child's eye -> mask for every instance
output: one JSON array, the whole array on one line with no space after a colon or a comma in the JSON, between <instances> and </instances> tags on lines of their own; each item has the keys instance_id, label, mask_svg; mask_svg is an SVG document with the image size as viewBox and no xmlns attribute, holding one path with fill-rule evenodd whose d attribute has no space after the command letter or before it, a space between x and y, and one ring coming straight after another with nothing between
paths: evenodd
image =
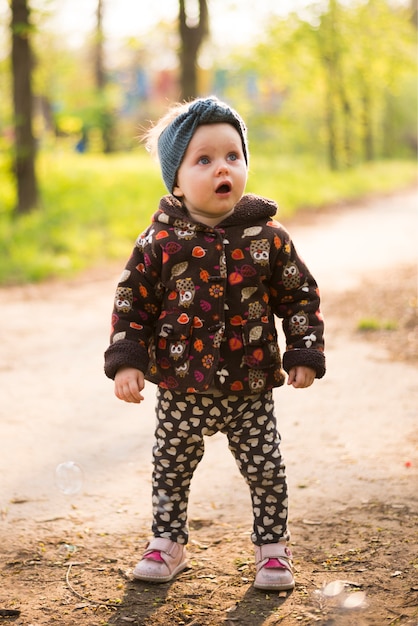
<instances>
[{"instance_id":1,"label":"child's eye","mask_svg":"<svg viewBox=\"0 0 418 626\"><path fill-rule=\"evenodd\" d=\"M228 160L234 161L238 159L238 155L235 153L230 153L228 156Z\"/></svg>"},{"instance_id":2,"label":"child's eye","mask_svg":"<svg viewBox=\"0 0 418 626\"><path fill-rule=\"evenodd\" d=\"M199 158L198 163L205 165L209 163L210 161L208 157L204 156L203 156Z\"/></svg>"}]
</instances>

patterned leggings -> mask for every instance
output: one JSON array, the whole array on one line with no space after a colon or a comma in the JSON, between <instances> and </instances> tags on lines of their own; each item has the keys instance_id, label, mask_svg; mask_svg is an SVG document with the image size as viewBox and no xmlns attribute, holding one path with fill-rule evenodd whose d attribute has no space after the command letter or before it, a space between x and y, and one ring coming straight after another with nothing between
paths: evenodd
<instances>
[{"instance_id":1,"label":"patterned leggings","mask_svg":"<svg viewBox=\"0 0 418 626\"><path fill-rule=\"evenodd\" d=\"M271 392L243 397L225 395L219 392L204 394L185 394L173 391L157 389L157 423L153 453L154 464L153 477L153 522L152 529L154 536L168 538L181 544L186 544L188 540L187 510L191 479L196 468L204 453L204 437L220 432L227 435L230 449L242 474L250 488L254 519L252 538L254 544L261 545L289 538L287 527L287 487L285 469L279 448L280 440L273 411L274 405Z\"/></svg>"}]
</instances>

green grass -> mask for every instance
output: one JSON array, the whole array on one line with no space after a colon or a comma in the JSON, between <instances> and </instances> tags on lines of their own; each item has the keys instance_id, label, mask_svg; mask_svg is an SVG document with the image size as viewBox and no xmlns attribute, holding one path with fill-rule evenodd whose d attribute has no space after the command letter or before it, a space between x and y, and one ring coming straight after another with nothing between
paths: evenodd
<instances>
[{"instance_id":1,"label":"green grass","mask_svg":"<svg viewBox=\"0 0 418 626\"><path fill-rule=\"evenodd\" d=\"M360 319L357 325L358 331L363 332L393 331L397 329L398 325L395 321L391 320L379 320L375 318L369 318Z\"/></svg>"},{"instance_id":2,"label":"green grass","mask_svg":"<svg viewBox=\"0 0 418 626\"><path fill-rule=\"evenodd\" d=\"M165 191L157 164L143 151L113 155L80 155L63 151L40 155L37 166L41 192L41 202L38 209L17 219L13 215L15 196L12 178L5 158L0 155L0 249L0 285L40 281L52 277L71 276L82 270L112 259L126 260L137 234L145 228ZM416 178L416 163L407 161L374 163L344 172L331 172L305 159L267 156L253 152L247 191L274 198L280 206L279 216L290 216L300 208L312 208L361 197L367 194L394 190L412 183Z\"/></svg>"},{"instance_id":3,"label":"green grass","mask_svg":"<svg viewBox=\"0 0 418 626\"><path fill-rule=\"evenodd\" d=\"M140 154L107 156L99 155L76 155L64 153L56 155L42 155L39 160L38 170L41 192L41 201L39 209L17 219L13 219L10 192L6 203L0 189L0 245L5 254L0 256L0 284L9 284L36 281L55 276L69 276L85 268L99 264L104 260L127 257L137 235L146 225L158 205L158 199L164 192L158 169L149 156Z\"/></svg>"},{"instance_id":4,"label":"green grass","mask_svg":"<svg viewBox=\"0 0 418 626\"><path fill-rule=\"evenodd\" d=\"M353 201L369 195L390 192L407 186L416 181L418 172L416 161L381 161L363 164L345 171L331 171L308 158L276 157L276 158L256 156L250 162L251 174L247 190L275 199L279 205L279 216L289 217L300 209L313 209L349 201Z\"/></svg>"}]
</instances>

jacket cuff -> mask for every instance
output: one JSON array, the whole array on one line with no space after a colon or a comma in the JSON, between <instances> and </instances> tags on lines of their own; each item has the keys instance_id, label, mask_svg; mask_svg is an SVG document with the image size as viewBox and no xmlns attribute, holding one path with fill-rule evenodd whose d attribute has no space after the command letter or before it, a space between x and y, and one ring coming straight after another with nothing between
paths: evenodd
<instances>
[{"instance_id":1,"label":"jacket cuff","mask_svg":"<svg viewBox=\"0 0 418 626\"><path fill-rule=\"evenodd\" d=\"M293 349L285 352L283 356L283 367L288 374L293 367L304 366L312 368L316 373L316 378L320 379L325 375L326 369L324 353L317 350L303 349Z\"/></svg>"},{"instance_id":2,"label":"jacket cuff","mask_svg":"<svg viewBox=\"0 0 418 626\"><path fill-rule=\"evenodd\" d=\"M114 379L118 370L122 367L132 367L142 371L145 374L147 370L149 358L147 354L141 346L133 341L122 339L109 346L105 353L105 362L104 369L105 373L109 378Z\"/></svg>"}]
</instances>

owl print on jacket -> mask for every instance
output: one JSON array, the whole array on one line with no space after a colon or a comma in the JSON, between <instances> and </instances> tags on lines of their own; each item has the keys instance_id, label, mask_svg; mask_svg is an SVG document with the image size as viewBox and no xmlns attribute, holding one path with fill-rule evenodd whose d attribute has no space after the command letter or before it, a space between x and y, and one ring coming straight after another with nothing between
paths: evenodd
<instances>
[{"instance_id":1,"label":"owl print on jacket","mask_svg":"<svg viewBox=\"0 0 418 626\"><path fill-rule=\"evenodd\" d=\"M132 310L133 298L133 293L131 288L125 287L121 287L119 286L116 291L115 298L115 307L116 311L120 312L127 313Z\"/></svg>"},{"instance_id":2,"label":"owl print on jacket","mask_svg":"<svg viewBox=\"0 0 418 626\"><path fill-rule=\"evenodd\" d=\"M252 393L260 393L264 390L266 382L265 375L262 371L257 370L253 369L249 369L249 385Z\"/></svg>"},{"instance_id":3,"label":"owl print on jacket","mask_svg":"<svg viewBox=\"0 0 418 626\"><path fill-rule=\"evenodd\" d=\"M195 284L191 278L185 278L176 280L176 285L179 296L179 304L185 307L190 307L193 303L195 295Z\"/></svg>"},{"instance_id":4,"label":"owl print on jacket","mask_svg":"<svg viewBox=\"0 0 418 626\"><path fill-rule=\"evenodd\" d=\"M178 340L170 345L170 355L174 360L178 360L183 357L186 347L186 342L182 340Z\"/></svg>"},{"instance_id":5,"label":"owl print on jacket","mask_svg":"<svg viewBox=\"0 0 418 626\"><path fill-rule=\"evenodd\" d=\"M181 239L190 240L196 237L196 233L194 229L186 222L182 222L177 220L174 229L174 231L178 238Z\"/></svg>"},{"instance_id":6,"label":"owl print on jacket","mask_svg":"<svg viewBox=\"0 0 418 626\"><path fill-rule=\"evenodd\" d=\"M303 311L299 311L290 318L289 327L292 335L303 335L308 330L309 326L309 319L308 314Z\"/></svg>"},{"instance_id":7,"label":"owl print on jacket","mask_svg":"<svg viewBox=\"0 0 418 626\"><path fill-rule=\"evenodd\" d=\"M300 274L299 269L296 264L296 263L292 261L288 261L284 268L282 275L283 286L284 286L286 290L297 289L300 285Z\"/></svg>"},{"instance_id":8,"label":"owl print on jacket","mask_svg":"<svg viewBox=\"0 0 418 626\"><path fill-rule=\"evenodd\" d=\"M269 260L270 245L268 239L260 239L251 241L250 246L250 253L252 258L255 263L262 265L268 265Z\"/></svg>"},{"instance_id":9,"label":"owl print on jacket","mask_svg":"<svg viewBox=\"0 0 418 626\"><path fill-rule=\"evenodd\" d=\"M259 302L250 302L248 308L248 319L251 320L255 320L259 319L262 315L264 311L264 309L263 305Z\"/></svg>"}]
</instances>

